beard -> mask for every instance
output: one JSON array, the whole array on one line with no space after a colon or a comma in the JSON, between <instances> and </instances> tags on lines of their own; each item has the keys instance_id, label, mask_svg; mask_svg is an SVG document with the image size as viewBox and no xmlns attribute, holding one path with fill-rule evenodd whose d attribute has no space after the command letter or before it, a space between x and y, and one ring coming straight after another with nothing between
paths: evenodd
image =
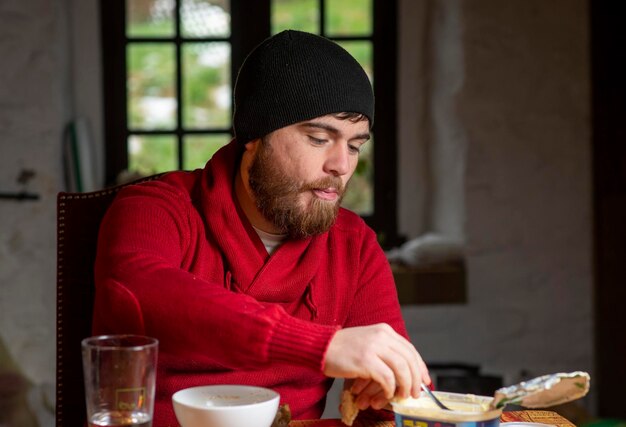
<instances>
[{"instance_id":1,"label":"beard","mask_svg":"<svg viewBox=\"0 0 626 427\"><path fill-rule=\"evenodd\" d=\"M256 206L265 218L290 237L294 239L301 239L326 232L335 222L345 190L340 177L327 177L311 182L300 182L285 175L275 162L269 141L264 137L249 170L249 184L255 200ZM331 187L336 188L339 198L335 201L328 201L320 199L313 195L308 206L301 199L301 195L312 190Z\"/></svg>"}]
</instances>

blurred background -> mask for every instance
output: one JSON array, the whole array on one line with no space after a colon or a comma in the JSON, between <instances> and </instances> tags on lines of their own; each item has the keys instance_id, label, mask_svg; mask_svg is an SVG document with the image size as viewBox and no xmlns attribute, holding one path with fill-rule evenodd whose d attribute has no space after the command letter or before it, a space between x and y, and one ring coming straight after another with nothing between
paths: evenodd
<instances>
[{"instance_id":1,"label":"blurred background","mask_svg":"<svg viewBox=\"0 0 626 427\"><path fill-rule=\"evenodd\" d=\"M291 27L335 39L358 59L373 82L377 103L373 139L364 152L344 206L359 212L376 231L393 264L410 337L430 366L441 389L491 394L495 387L550 373L583 370L592 374L592 391L587 398L558 410L578 424L621 424L625 418L626 342L621 326L626 205L625 88L623 2L565 0L0 0L0 375L0 426L54 426L56 253L56 196L59 191L91 191L165 170L201 168L213 153L231 139L232 87L245 54L265 37ZM325 414L336 417L338 401L333 390Z\"/></svg>"}]
</instances>

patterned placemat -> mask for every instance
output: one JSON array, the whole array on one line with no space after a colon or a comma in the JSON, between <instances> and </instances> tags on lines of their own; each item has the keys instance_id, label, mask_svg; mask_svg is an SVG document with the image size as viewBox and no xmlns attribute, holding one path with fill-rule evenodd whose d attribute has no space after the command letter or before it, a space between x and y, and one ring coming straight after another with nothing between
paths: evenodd
<instances>
[{"instance_id":1,"label":"patterned placemat","mask_svg":"<svg viewBox=\"0 0 626 427\"><path fill-rule=\"evenodd\" d=\"M338 419L323 419L319 420L305 420L291 421L288 427L347 427ZM395 421L386 421L364 420L358 419L354 421L353 427L395 427Z\"/></svg>"},{"instance_id":2,"label":"patterned placemat","mask_svg":"<svg viewBox=\"0 0 626 427\"><path fill-rule=\"evenodd\" d=\"M525 411L516 411L504 412L501 417L501 422L533 422L554 425L560 427L575 427L575 425L555 412L551 411L531 410L527 410Z\"/></svg>"},{"instance_id":3,"label":"patterned placemat","mask_svg":"<svg viewBox=\"0 0 626 427\"><path fill-rule=\"evenodd\" d=\"M504 412L501 417L501 422L533 422L553 425L559 427L576 427L575 425L555 412L549 411L528 410L526 411L516 411ZM295 420L290 423L288 427L346 427L339 419L322 419L320 420ZM395 427L394 421L378 421L366 419L357 419L352 427Z\"/></svg>"}]
</instances>

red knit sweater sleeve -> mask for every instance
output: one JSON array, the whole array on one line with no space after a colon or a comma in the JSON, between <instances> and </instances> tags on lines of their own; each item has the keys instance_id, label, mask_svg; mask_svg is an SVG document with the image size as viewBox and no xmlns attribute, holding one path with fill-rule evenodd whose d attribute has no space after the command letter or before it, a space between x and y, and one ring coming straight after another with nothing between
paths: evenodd
<instances>
[{"instance_id":1,"label":"red knit sweater sleeve","mask_svg":"<svg viewBox=\"0 0 626 427\"><path fill-rule=\"evenodd\" d=\"M94 327L101 333L142 333L159 338L162 352L193 364L199 363L217 368L259 368L273 362L288 362L320 370L326 348L337 328L301 320L289 315L277 304L262 303L247 295L228 290L222 281L211 282L187 271L183 265L191 260L203 270L209 270L216 258L197 259L197 254L189 253L190 249L201 246L195 239L204 239L202 223L189 200L184 200L187 195L155 184L154 188L130 189L121 193L107 213L101 226L96 265L96 296Z\"/></svg>"},{"instance_id":2,"label":"red knit sweater sleeve","mask_svg":"<svg viewBox=\"0 0 626 427\"><path fill-rule=\"evenodd\" d=\"M386 323L393 327L398 333L408 338L397 295L397 291L390 266L384 253L377 241L375 233L369 228L365 228L359 256L360 270L359 283L351 311L346 323L345 327L382 323Z\"/></svg>"}]
</instances>

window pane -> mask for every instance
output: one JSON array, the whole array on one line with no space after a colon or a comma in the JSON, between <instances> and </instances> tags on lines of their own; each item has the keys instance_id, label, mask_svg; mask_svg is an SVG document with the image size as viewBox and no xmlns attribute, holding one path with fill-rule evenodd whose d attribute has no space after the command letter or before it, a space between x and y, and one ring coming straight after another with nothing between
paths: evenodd
<instances>
[{"instance_id":1,"label":"window pane","mask_svg":"<svg viewBox=\"0 0 626 427\"><path fill-rule=\"evenodd\" d=\"M373 53L372 42L368 41L345 41L338 43L346 50L359 62L366 72L371 82L373 83Z\"/></svg>"},{"instance_id":2,"label":"window pane","mask_svg":"<svg viewBox=\"0 0 626 427\"><path fill-rule=\"evenodd\" d=\"M198 168L203 168L209 159L214 155L217 150L228 143L232 137L230 134L212 134L210 135L189 135L184 138L184 154L183 169L188 170L192 170Z\"/></svg>"},{"instance_id":3,"label":"window pane","mask_svg":"<svg viewBox=\"0 0 626 427\"><path fill-rule=\"evenodd\" d=\"M318 5L318 0L272 0L271 5L271 30L273 35L287 29L293 29L312 33L319 34L319 27L320 17Z\"/></svg>"},{"instance_id":4,"label":"window pane","mask_svg":"<svg viewBox=\"0 0 626 427\"><path fill-rule=\"evenodd\" d=\"M342 203L342 206L355 212L360 215L369 215L373 214L374 208L374 192L373 181L374 177L373 156L374 137L363 145L361 153L359 155L359 162L355 172L351 179L346 193Z\"/></svg>"},{"instance_id":5,"label":"window pane","mask_svg":"<svg viewBox=\"0 0 626 427\"><path fill-rule=\"evenodd\" d=\"M183 45L183 126L189 128L229 128L231 121L231 59L230 44L225 42L218 42L214 43L187 43Z\"/></svg>"},{"instance_id":6,"label":"window pane","mask_svg":"<svg viewBox=\"0 0 626 427\"><path fill-rule=\"evenodd\" d=\"M325 0L325 23L326 35L331 36L368 36L372 34L372 0Z\"/></svg>"},{"instance_id":7,"label":"window pane","mask_svg":"<svg viewBox=\"0 0 626 427\"><path fill-rule=\"evenodd\" d=\"M174 0L126 0L127 20L126 31L127 37L171 37L175 35L174 16Z\"/></svg>"},{"instance_id":8,"label":"window pane","mask_svg":"<svg viewBox=\"0 0 626 427\"><path fill-rule=\"evenodd\" d=\"M173 44L159 43L129 43L127 50L127 56L128 78L127 82L128 100L128 128L145 130L162 129L172 129L176 127L176 112L177 106L175 84L175 52Z\"/></svg>"},{"instance_id":9,"label":"window pane","mask_svg":"<svg viewBox=\"0 0 626 427\"><path fill-rule=\"evenodd\" d=\"M182 0L181 9L181 31L183 36L188 37L228 37L230 34L230 0Z\"/></svg>"},{"instance_id":10,"label":"window pane","mask_svg":"<svg viewBox=\"0 0 626 427\"><path fill-rule=\"evenodd\" d=\"M129 170L140 174L146 176L158 173L177 169L177 141L175 136L171 135L134 135L129 137L128 142L128 152Z\"/></svg>"}]
</instances>

